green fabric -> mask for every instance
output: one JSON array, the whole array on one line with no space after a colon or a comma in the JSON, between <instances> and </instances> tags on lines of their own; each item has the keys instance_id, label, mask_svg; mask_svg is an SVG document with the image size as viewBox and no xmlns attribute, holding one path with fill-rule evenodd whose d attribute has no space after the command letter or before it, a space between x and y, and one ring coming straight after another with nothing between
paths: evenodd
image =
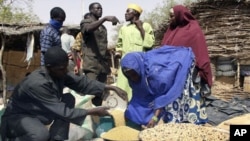
<instances>
[{"instance_id":1,"label":"green fabric","mask_svg":"<svg viewBox=\"0 0 250 141\"><path fill-rule=\"evenodd\" d=\"M142 39L140 31L137 28L135 24L131 24L125 25L119 30L118 40L116 48L116 51L121 51L122 53L122 57L128 53L130 52L139 51L143 51L146 47L147 49L152 48L153 44L154 46L155 39L153 30L150 24L148 23L143 23L143 28L145 31L145 35L144 40ZM128 93L128 97L130 101L132 95L132 91L130 87L129 86L127 79L123 74L120 68L118 69L117 86L120 88L124 90Z\"/></svg>"}]
</instances>

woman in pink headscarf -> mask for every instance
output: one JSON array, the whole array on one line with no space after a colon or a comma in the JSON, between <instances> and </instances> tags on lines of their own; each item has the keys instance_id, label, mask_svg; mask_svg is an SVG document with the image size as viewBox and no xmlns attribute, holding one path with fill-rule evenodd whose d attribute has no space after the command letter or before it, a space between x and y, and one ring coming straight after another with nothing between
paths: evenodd
<instances>
[{"instance_id":1,"label":"woman in pink headscarf","mask_svg":"<svg viewBox=\"0 0 250 141\"><path fill-rule=\"evenodd\" d=\"M204 35L197 21L193 16L189 10L185 7L181 5L175 5L170 11L170 25L166 32L165 33L162 41L161 44L164 45L182 46L191 47L195 55L196 59L196 67L199 71L199 74L204 81L211 87L212 85L212 75L211 71L210 60L208 55L208 51Z\"/></svg>"}]
</instances>

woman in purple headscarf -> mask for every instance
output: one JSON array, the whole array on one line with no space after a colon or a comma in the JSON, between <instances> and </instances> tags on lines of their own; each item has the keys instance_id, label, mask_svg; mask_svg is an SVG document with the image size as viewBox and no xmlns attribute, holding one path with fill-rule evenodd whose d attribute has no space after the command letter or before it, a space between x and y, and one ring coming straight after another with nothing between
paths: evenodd
<instances>
[{"instance_id":1,"label":"woman in purple headscarf","mask_svg":"<svg viewBox=\"0 0 250 141\"><path fill-rule=\"evenodd\" d=\"M197 124L206 123L207 118L203 111L199 111L200 109L195 105L199 105L192 98L192 90L194 90L191 77L195 65L194 56L191 48L168 46L152 50L145 53L141 52L137 52L129 53L122 58L121 63L121 67L124 74L127 78L132 89L132 97L125 112L125 118L129 121L126 123L132 123L135 125L150 127L154 127L163 115L164 122L189 122ZM189 113L191 108L196 108L196 112L195 115Z\"/></svg>"}]
</instances>

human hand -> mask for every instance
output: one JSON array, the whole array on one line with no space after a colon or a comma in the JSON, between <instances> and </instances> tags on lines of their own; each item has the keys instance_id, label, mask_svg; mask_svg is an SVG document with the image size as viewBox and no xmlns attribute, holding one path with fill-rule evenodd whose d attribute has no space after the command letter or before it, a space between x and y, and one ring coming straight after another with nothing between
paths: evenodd
<instances>
[{"instance_id":1,"label":"human hand","mask_svg":"<svg viewBox=\"0 0 250 141\"><path fill-rule=\"evenodd\" d=\"M73 59L73 57L71 53L68 53L68 56L69 60Z\"/></svg>"},{"instance_id":2,"label":"human hand","mask_svg":"<svg viewBox=\"0 0 250 141\"><path fill-rule=\"evenodd\" d=\"M106 110L109 110L109 107L103 106L97 106L99 107L92 108L87 110L87 114L89 115L100 116L111 116L109 112Z\"/></svg>"},{"instance_id":3,"label":"human hand","mask_svg":"<svg viewBox=\"0 0 250 141\"><path fill-rule=\"evenodd\" d=\"M113 57L117 58L121 58L122 54L120 51L116 51L115 54L115 56Z\"/></svg>"},{"instance_id":4,"label":"human hand","mask_svg":"<svg viewBox=\"0 0 250 141\"><path fill-rule=\"evenodd\" d=\"M115 87L114 91L116 92L118 96L122 98L123 100L128 101L128 97L127 92L122 89L118 87Z\"/></svg>"},{"instance_id":5,"label":"human hand","mask_svg":"<svg viewBox=\"0 0 250 141\"><path fill-rule=\"evenodd\" d=\"M116 92L118 96L122 98L123 100L128 101L128 99L127 92L118 87L110 85L106 85L105 88L108 90L112 90Z\"/></svg>"},{"instance_id":6,"label":"human hand","mask_svg":"<svg viewBox=\"0 0 250 141\"><path fill-rule=\"evenodd\" d=\"M75 66L74 69L74 74L78 75L79 74L79 70L77 66Z\"/></svg>"},{"instance_id":7,"label":"human hand","mask_svg":"<svg viewBox=\"0 0 250 141\"><path fill-rule=\"evenodd\" d=\"M117 25L115 24L120 23L118 19L114 16L107 16L104 18L108 21L112 22L112 25Z\"/></svg>"},{"instance_id":8,"label":"human hand","mask_svg":"<svg viewBox=\"0 0 250 141\"><path fill-rule=\"evenodd\" d=\"M142 28L143 22L140 20L136 20L134 21L133 21L137 28L140 29Z\"/></svg>"},{"instance_id":9,"label":"human hand","mask_svg":"<svg viewBox=\"0 0 250 141\"><path fill-rule=\"evenodd\" d=\"M157 123L155 120L151 119L147 125L146 127L149 128L153 128Z\"/></svg>"}]
</instances>

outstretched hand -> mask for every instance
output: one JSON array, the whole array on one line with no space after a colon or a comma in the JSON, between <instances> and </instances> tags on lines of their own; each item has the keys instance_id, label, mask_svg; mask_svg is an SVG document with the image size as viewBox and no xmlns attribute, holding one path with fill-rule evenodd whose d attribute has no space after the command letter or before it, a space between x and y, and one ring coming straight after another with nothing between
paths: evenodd
<instances>
[{"instance_id":1,"label":"outstretched hand","mask_svg":"<svg viewBox=\"0 0 250 141\"><path fill-rule=\"evenodd\" d=\"M88 111L88 115L101 116L110 116L110 113L106 110L109 110L109 107L103 106L98 106L100 107L91 108L93 109L88 109L87 113Z\"/></svg>"},{"instance_id":2,"label":"outstretched hand","mask_svg":"<svg viewBox=\"0 0 250 141\"><path fill-rule=\"evenodd\" d=\"M122 98L123 100L128 101L128 97L127 92L120 88L115 86L109 85L107 85L104 87L108 90L112 90L116 92L118 96Z\"/></svg>"},{"instance_id":3,"label":"outstretched hand","mask_svg":"<svg viewBox=\"0 0 250 141\"><path fill-rule=\"evenodd\" d=\"M117 23L120 23L118 19L114 16L107 16L104 18L108 21L112 22L112 25L117 25Z\"/></svg>"},{"instance_id":4,"label":"outstretched hand","mask_svg":"<svg viewBox=\"0 0 250 141\"><path fill-rule=\"evenodd\" d=\"M118 87L116 87L116 90L114 90L117 94L117 95L123 99L123 100L128 101L128 97L127 92L122 89Z\"/></svg>"}]
</instances>

